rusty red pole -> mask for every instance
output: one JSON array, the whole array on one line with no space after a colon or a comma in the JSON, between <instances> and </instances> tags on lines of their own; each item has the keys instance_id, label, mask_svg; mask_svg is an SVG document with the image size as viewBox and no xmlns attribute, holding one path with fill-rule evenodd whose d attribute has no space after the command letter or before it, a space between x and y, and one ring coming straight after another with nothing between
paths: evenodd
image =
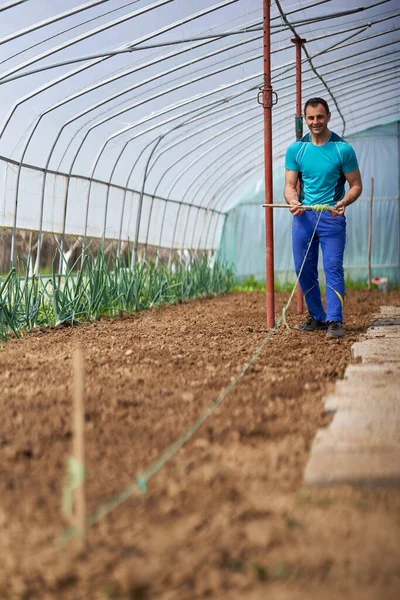
<instances>
[{"instance_id":1,"label":"rusty red pole","mask_svg":"<svg viewBox=\"0 0 400 600\"><path fill-rule=\"evenodd\" d=\"M306 40L296 35L296 36L290 40L296 45L296 105L295 128L296 136L297 140L301 139L303 135L302 105L302 79L301 54L302 44L306 42ZM303 314L303 297L300 285L298 283L297 290L297 314ZM298 181L298 194L300 190L300 184Z\"/></svg>"},{"instance_id":2,"label":"rusty red pole","mask_svg":"<svg viewBox=\"0 0 400 600\"><path fill-rule=\"evenodd\" d=\"M264 76L262 92L262 102L264 110L264 156L265 186L265 204L273 204L272 156L272 107L276 102L273 101L276 96L272 90L271 79L270 36L270 0L263 0L263 29L264 51ZM267 328L273 328L275 324L274 287L274 258L273 235L273 207L265 208L266 242L266 301L267 323Z\"/></svg>"}]
</instances>

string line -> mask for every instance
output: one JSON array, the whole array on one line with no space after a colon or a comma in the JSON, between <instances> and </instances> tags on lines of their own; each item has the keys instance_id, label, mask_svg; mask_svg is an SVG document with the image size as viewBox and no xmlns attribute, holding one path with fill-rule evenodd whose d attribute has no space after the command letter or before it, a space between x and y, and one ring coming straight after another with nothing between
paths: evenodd
<instances>
[{"instance_id":1,"label":"string line","mask_svg":"<svg viewBox=\"0 0 400 600\"><path fill-rule=\"evenodd\" d=\"M173 457L201 426L223 401L229 393L258 357L261 352L267 343L271 338L282 322L289 328L286 319L286 314L294 295L300 277L303 269L322 214L320 213L309 243L294 286L288 301L275 325L268 333L251 357L240 370L233 380L221 393L218 397L182 436L168 447L161 456L154 461L143 471L138 474L136 478L127 486L112 496L104 503L93 511L87 518L87 527L94 525L134 494L143 495L147 492L147 485L149 480L160 471L161 468ZM60 540L62 546L72 537L79 534L77 528L71 527L65 528Z\"/></svg>"}]
</instances>

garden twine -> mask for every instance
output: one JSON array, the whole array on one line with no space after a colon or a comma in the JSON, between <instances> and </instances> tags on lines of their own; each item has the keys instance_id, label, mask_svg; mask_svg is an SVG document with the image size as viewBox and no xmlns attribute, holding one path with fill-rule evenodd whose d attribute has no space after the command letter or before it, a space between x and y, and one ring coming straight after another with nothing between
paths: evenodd
<instances>
[{"instance_id":1,"label":"garden twine","mask_svg":"<svg viewBox=\"0 0 400 600\"><path fill-rule=\"evenodd\" d=\"M160 457L155 460L127 486L112 496L104 503L90 514L87 518L87 527L92 526L123 503L127 499L134 494L143 495L147 492L147 483L178 451L192 436L223 401L228 394L257 358L266 344L271 338L282 322L290 329L286 321L286 313L292 300L311 245L323 211L315 211L320 213L309 243L295 283L287 304L283 309L280 317L250 358L241 369L232 382L228 385L211 405L180 438L168 447ZM72 490L82 483L85 477L85 471L82 465L77 464L69 456L68 463L68 481L64 488L64 512L67 516L70 511ZM72 537L80 534L76 527L66 527L60 539L62 547Z\"/></svg>"}]
</instances>

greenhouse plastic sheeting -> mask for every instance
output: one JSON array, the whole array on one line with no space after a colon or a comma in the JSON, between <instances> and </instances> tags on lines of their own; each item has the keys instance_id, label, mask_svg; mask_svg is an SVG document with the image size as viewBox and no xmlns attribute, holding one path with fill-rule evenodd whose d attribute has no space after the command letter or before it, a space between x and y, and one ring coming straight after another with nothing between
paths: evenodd
<instances>
[{"instance_id":1,"label":"greenhouse plastic sheeting","mask_svg":"<svg viewBox=\"0 0 400 600\"><path fill-rule=\"evenodd\" d=\"M269 61L275 102L272 111L273 157L277 174L275 197L282 199L282 167L278 161L294 136L293 123L296 104L296 49L292 39L303 39L301 51L302 99L318 96L327 99L332 112L331 129L344 137L400 119L400 8L397 0L278 0L202 0L198 2L183 0L55 0L30 2L4 3L1 7L0 44L1 117L0 122L0 228L12 228L10 256L15 259L17 230L32 230L31 243L37 244L37 266L44 232L88 238L105 238L182 251L218 248L225 219L240 218L241 233L228 221L223 243L237 247L230 254L240 275L264 272L262 194L260 181L245 198L247 188L261 177L263 158L263 101L264 68ZM355 145L371 144L370 159L363 158L364 178L376 176L377 198L374 213L378 222L387 196L392 198L374 167L394 158L377 128L378 139L355 138ZM291 276L290 252L287 248L289 215L276 212L276 261L280 276ZM354 276L366 261L362 235L362 256L349 243L347 257ZM377 269L389 256L379 256L379 224L374 240L374 260ZM351 215L357 215L366 198L349 211L349 233L352 229ZM398 230L388 250L394 264ZM256 247L248 241L248 232L259 234ZM255 209L239 207L231 212L237 204L257 202ZM270 37L263 34L270 8ZM234 244L225 237L234 230ZM270 62L263 54L270 45ZM255 256L249 259L249 248L255 249ZM356 223L365 226L364 216ZM368 182L364 194L368 198Z\"/></svg>"},{"instance_id":2,"label":"greenhouse plastic sheeting","mask_svg":"<svg viewBox=\"0 0 400 600\"><path fill-rule=\"evenodd\" d=\"M400 121L369 129L346 138L356 151L363 180L363 193L356 203L346 210L347 228L347 236L344 267L346 278L355 281L367 282L368 266L368 242L371 177L374 181L372 229L372 251L371 256L372 276L387 277L392 285L399 284L400 260L399 238L400 230L400 174L399 169ZM229 212L223 234L219 255L235 265L236 275L240 279L253 275L260 280L265 279L265 227L263 203L264 199L264 185L260 185L256 193L253 187L236 207ZM275 278L278 283L282 284L295 281L295 277L291 248L291 225L292 217L287 209L274 209L274 244ZM283 203L284 175L284 156L274 165L274 203Z\"/></svg>"},{"instance_id":3,"label":"greenhouse plastic sheeting","mask_svg":"<svg viewBox=\"0 0 400 600\"><path fill-rule=\"evenodd\" d=\"M0 227L13 228L15 213L16 191L18 187L18 205L16 227L20 229L58 233L65 233L75 235L86 235L99 238L105 233L106 238L119 239L127 241L135 239L140 192L81 177L58 173L48 173L45 178L42 170L29 166L19 167L16 163L0 157L0 177L4 184L0 188ZM138 242L158 246L162 237L163 244L168 247L196 247L201 243L202 248L209 249L215 247L216 231L220 232L225 216L220 213L144 194ZM41 200L44 194L43 213L41 216Z\"/></svg>"}]
</instances>

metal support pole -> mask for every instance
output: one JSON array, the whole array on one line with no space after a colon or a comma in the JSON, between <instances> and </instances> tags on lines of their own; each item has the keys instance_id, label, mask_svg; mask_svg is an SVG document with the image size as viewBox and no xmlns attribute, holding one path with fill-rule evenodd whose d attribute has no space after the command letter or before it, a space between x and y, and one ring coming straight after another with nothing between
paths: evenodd
<instances>
[{"instance_id":1,"label":"metal support pole","mask_svg":"<svg viewBox=\"0 0 400 600\"><path fill-rule=\"evenodd\" d=\"M371 177L370 201L369 208L369 221L368 244L368 290L371 291L371 261L372 239L372 230L373 208L374 184L374 179L375 178Z\"/></svg>"},{"instance_id":2,"label":"metal support pole","mask_svg":"<svg viewBox=\"0 0 400 600\"><path fill-rule=\"evenodd\" d=\"M299 140L302 138L303 134L302 99L302 78L301 55L302 45L307 40L296 36L290 40L296 45L296 104L295 127L296 139ZM297 286L297 314L303 314L303 294L299 283ZM297 187L297 192L300 193L300 183L298 180Z\"/></svg>"},{"instance_id":3,"label":"metal support pole","mask_svg":"<svg viewBox=\"0 0 400 600\"><path fill-rule=\"evenodd\" d=\"M277 97L272 88L271 81L271 67L270 16L270 0L263 0L263 35L264 57L264 74L263 85L260 91L258 100L262 99L262 103L264 110L264 143L265 161L264 165L265 177L265 204L272 204L273 200L272 157L272 107L277 101ZM274 271L273 234L273 208L265 208L266 240L266 302L267 324L267 328L273 328L275 324Z\"/></svg>"}]
</instances>

